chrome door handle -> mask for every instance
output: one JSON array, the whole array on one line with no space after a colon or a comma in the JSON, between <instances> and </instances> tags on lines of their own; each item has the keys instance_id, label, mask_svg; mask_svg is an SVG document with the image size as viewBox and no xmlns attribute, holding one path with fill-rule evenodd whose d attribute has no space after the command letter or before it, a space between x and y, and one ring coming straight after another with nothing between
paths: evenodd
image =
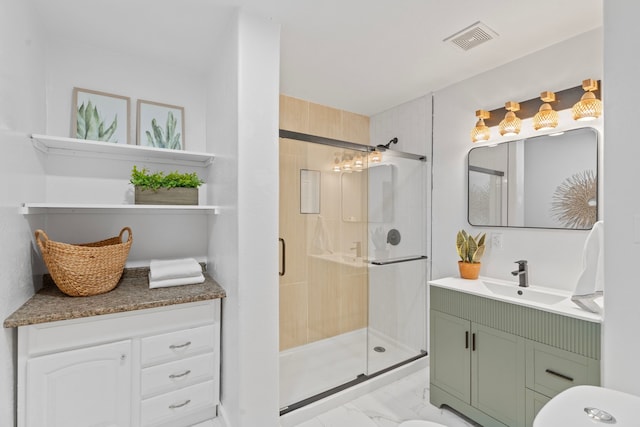
<instances>
[{"instance_id":1,"label":"chrome door handle","mask_svg":"<svg viewBox=\"0 0 640 427\"><path fill-rule=\"evenodd\" d=\"M172 379L180 378L186 376L191 373L191 370L187 370L180 374L173 374L169 375L169 378Z\"/></svg>"},{"instance_id":2,"label":"chrome door handle","mask_svg":"<svg viewBox=\"0 0 640 427\"><path fill-rule=\"evenodd\" d=\"M183 407L190 403L192 401L189 399L180 404L173 404L169 406L169 409L175 409Z\"/></svg>"},{"instance_id":3,"label":"chrome door handle","mask_svg":"<svg viewBox=\"0 0 640 427\"><path fill-rule=\"evenodd\" d=\"M187 347L190 345L191 345L191 341L187 341L186 343L179 345L170 345L169 348L173 350L182 348Z\"/></svg>"}]
</instances>

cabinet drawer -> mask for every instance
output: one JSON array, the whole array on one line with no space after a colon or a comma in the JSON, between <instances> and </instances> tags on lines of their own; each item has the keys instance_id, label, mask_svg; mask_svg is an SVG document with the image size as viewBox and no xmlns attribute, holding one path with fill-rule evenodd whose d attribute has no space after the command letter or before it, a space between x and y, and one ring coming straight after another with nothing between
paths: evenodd
<instances>
[{"instance_id":1,"label":"cabinet drawer","mask_svg":"<svg viewBox=\"0 0 640 427\"><path fill-rule=\"evenodd\" d=\"M214 417L218 399L216 382L212 381L205 382L184 388L179 390L143 400L141 410L141 420L143 426L153 426L168 423L173 420L188 418L191 414L210 410L209 417Z\"/></svg>"},{"instance_id":2,"label":"cabinet drawer","mask_svg":"<svg viewBox=\"0 0 640 427\"><path fill-rule=\"evenodd\" d=\"M527 347L526 376L526 387L549 397L553 397L565 389L578 385L599 385L599 361L566 351L535 342L528 342Z\"/></svg>"},{"instance_id":3,"label":"cabinet drawer","mask_svg":"<svg viewBox=\"0 0 640 427\"><path fill-rule=\"evenodd\" d=\"M542 408L551 398L536 392L526 388L525 417L525 427L532 427L535 418L537 414Z\"/></svg>"},{"instance_id":4,"label":"cabinet drawer","mask_svg":"<svg viewBox=\"0 0 640 427\"><path fill-rule=\"evenodd\" d=\"M149 396L174 390L200 382L214 379L214 365L215 358L213 352L200 355L143 369L141 383L141 393L144 398Z\"/></svg>"},{"instance_id":5,"label":"cabinet drawer","mask_svg":"<svg viewBox=\"0 0 640 427\"><path fill-rule=\"evenodd\" d=\"M144 338L142 339L141 350L141 362L143 366L146 366L167 361L175 360L206 352L212 352L217 348L218 338L218 332L217 325L208 325L196 328L182 330L160 335Z\"/></svg>"}]
</instances>

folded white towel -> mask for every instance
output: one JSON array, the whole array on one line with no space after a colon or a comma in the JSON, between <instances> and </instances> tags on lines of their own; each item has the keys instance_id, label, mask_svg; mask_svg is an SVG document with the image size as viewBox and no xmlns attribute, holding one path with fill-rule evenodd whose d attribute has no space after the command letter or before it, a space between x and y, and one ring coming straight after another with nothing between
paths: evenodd
<instances>
[{"instance_id":1,"label":"folded white towel","mask_svg":"<svg viewBox=\"0 0 640 427\"><path fill-rule=\"evenodd\" d=\"M152 260L150 263L150 276L151 280L163 280L197 276L202 273L202 267L194 258L185 258L184 259L164 260Z\"/></svg>"},{"instance_id":2,"label":"folded white towel","mask_svg":"<svg viewBox=\"0 0 640 427\"><path fill-rule=\"evenodd\" d=\"M603 249L604 241L604 228L603 221L598 221L594 225L585 242L583 253L583 271L578 279L574 294L571 299L575 303L582 308L588 311L596 313L601 313L602 309L594 300L598 297L603 295L604 285L604 253Z\"/></svg>"},{"instance_id":3,"label":"folded white towel","mask_svg":"<svg viewBox=\"0 0 640 427\"><path fill-rule=\"evenodd\" d=\"M150 273L149 276L149 285L150 289L165 287L179 286L186 285L202 283L205 281L204 275L201 273L196 276L188 277L176 278L160 280L152 280Z\"/></svg>"}]
</instances>

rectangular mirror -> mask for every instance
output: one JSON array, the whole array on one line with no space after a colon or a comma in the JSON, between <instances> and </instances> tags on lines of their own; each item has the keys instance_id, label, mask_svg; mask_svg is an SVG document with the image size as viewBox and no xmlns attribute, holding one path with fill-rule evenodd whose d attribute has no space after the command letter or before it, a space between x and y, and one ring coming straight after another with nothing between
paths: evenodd
<instances>
[{"instance_id":1,"label":"rectangular mirror","mask_svg":"<svg viewBox=\"0 0 640 427\"><path fill-rule=\"evenodd\" d=\"M471 225L589 230L597 220L598 202L598 132L592 128L581 128L554 135L540 136L488 146L477 147L468 152L468 220Z\"/></svg>"},{"instance_id":2,"label":"rectangular mirror","mask_svg":"<svg viewBox=\"0 0 640 427\"><path fill-rule=\"evenodd\" d=\"M321 178L320 171L301 169L300 172L300 214L320 214L320 180Z\"/></svg>"}]
</instances>

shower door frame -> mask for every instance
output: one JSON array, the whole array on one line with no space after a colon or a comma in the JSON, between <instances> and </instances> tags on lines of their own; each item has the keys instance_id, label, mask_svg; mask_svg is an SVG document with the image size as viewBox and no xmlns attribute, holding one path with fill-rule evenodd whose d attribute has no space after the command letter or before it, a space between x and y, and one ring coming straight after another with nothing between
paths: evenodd
<instances>
[{"instance_id":1,"label":"shower door frame","mask_svg":"<svg viewBox=\"0 0 640 427\"><path fill-rule=\"evenodd\" d=\"M299 141L368 153L373 152L377 150L395 156L407 158L427 162L427 156L393 150L388 150L382 146L377 147L313 135L281 129L278 134L280 138ZM354 379L289 405L280 408L280 415L283 415L317 401L366 381L427 356L428 356L427 350L421 350L419 354L375 372L371 373L361 373ZM409 261L413 261L419 259L427 259L427 255L420 255L419 257L411 259L391 260L387 263L396 263ZM376 261L371 264L380 265ZM427 307L425 303L425 316Z\"/></svg>"}]
</instances>

